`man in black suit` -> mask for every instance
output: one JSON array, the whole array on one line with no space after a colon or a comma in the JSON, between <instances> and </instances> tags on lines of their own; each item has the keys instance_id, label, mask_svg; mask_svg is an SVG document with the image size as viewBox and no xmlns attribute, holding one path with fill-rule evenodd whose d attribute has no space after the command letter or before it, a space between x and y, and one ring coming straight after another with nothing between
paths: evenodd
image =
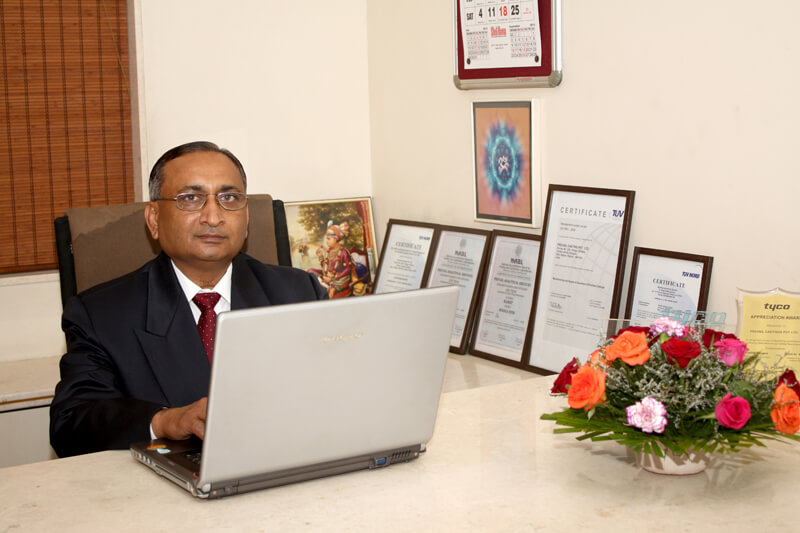
<instances>
[{"instance_id":1,"label":"man in black suit","mask_svg":"<svg viewBox=\"0 0 800 533\"><path fill-rule=\"evenodd\" d=\"M159 256L132 273L87 290L67 302L61 323L67 339L67 351L60 363L61 377L51 407L50 436L52 446L60 457L109 449L125 449L133 442L152 438L186 439L194 435L203 438L210 371L211 347L198 330L198 320L203 324L202 302L192 300L198 292L216 292L214 312L327 298L314 276L296 269L266 265L240 252L247 234L246 176L240 162L232 153L208 142L193 142L167 151L154 166L150 176L150 198L145 211L146 225L163 250Z\"/></svg>"}]
</instances>

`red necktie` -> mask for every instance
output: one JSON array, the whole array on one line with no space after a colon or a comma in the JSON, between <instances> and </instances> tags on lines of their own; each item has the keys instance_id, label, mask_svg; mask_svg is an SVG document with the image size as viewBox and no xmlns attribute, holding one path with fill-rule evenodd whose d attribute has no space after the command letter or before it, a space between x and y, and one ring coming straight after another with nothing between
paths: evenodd
<instances>
[{"instance_id":1,"label":"red necktie","mask_svg":"<svg viewBox=\"0 0 800 533\"><path fill-rule=\"evenodd\" d=\"M201 312L197 325L209 362L211 363L214 344L216 313L213 309L221 297L220 293L212 292L196 294L192 300L198 307Z\"/></svg>"}]
</instances>

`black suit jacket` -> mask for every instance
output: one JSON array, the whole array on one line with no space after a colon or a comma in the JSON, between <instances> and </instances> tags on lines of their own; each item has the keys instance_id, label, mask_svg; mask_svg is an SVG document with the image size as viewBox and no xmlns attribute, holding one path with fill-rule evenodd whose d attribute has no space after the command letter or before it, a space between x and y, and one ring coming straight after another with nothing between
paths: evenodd
<instances>
[{"instance_id":1,"label":"black suit jacket","mask_svg":"<svg viewBox=\"0 0 800 533\"><path fill-rule=\"evenodd\" d=\"M60 457L109 449L126 449L132 442L150 439L149 425L153 415L161 408L187 405L208 395L210 367L188 302L179 284L169 258L163 253L137 271L87 290L67 302L61 323L67 339L67 352L60 361L61 380L56 389L50 412L50 437L53 448ZM231 310L328 298L326 294L313 276L301 270L264 264L244 254L239 254L233 261L231 299Z\"/></svg>"}]
</instances>

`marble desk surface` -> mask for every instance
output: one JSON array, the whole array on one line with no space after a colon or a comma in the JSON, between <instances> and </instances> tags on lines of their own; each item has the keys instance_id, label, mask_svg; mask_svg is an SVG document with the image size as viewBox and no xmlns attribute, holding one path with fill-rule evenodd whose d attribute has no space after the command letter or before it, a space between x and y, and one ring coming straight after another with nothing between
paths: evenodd
<instances>
[{"instance_id":1,"label":"marble desk surface","mask_svg":"<svg viewBox=\"0 0 800 533\"><path fill-rule=\"evenodd\" d=\"M537 377L442 394L433 440L421 459L383 469L353 473L209 501L200 501L135 461L127 451L116 451L0 469L0 532L55 531L175 531L181 529L208 531L641 531L795 531L794 513L800 462L797 446L779 443L714 460L704 473L682 477L663 476L642 471L625 448L612 443L577 442L571 435L553 435L553 423L539 420L540 414L562 408L564 400L547 394L553 378Z\"/></svg>"}]
</instances>

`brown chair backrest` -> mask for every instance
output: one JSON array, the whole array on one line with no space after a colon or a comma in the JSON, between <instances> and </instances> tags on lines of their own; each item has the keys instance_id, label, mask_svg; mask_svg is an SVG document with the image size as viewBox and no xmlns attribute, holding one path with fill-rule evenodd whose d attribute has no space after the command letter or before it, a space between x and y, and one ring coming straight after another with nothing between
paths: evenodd
<instances>
[{"instance_id":1,"label":"brown chair backrest","mask_svg":"<svg viewBox=\"0 0 800 533\"><path fill-rule=\"evenodd\" d=\"M160 253L158 243L151 238L144 219L144 209L146 202L128 204L66 209L65 214L68 219L77 292L133 271ZM265 263L278 264L278 254L272 198L269 194L248 195L248 203L250 214L249 233L243 251Z\"/></svg>"}]
</instances>

